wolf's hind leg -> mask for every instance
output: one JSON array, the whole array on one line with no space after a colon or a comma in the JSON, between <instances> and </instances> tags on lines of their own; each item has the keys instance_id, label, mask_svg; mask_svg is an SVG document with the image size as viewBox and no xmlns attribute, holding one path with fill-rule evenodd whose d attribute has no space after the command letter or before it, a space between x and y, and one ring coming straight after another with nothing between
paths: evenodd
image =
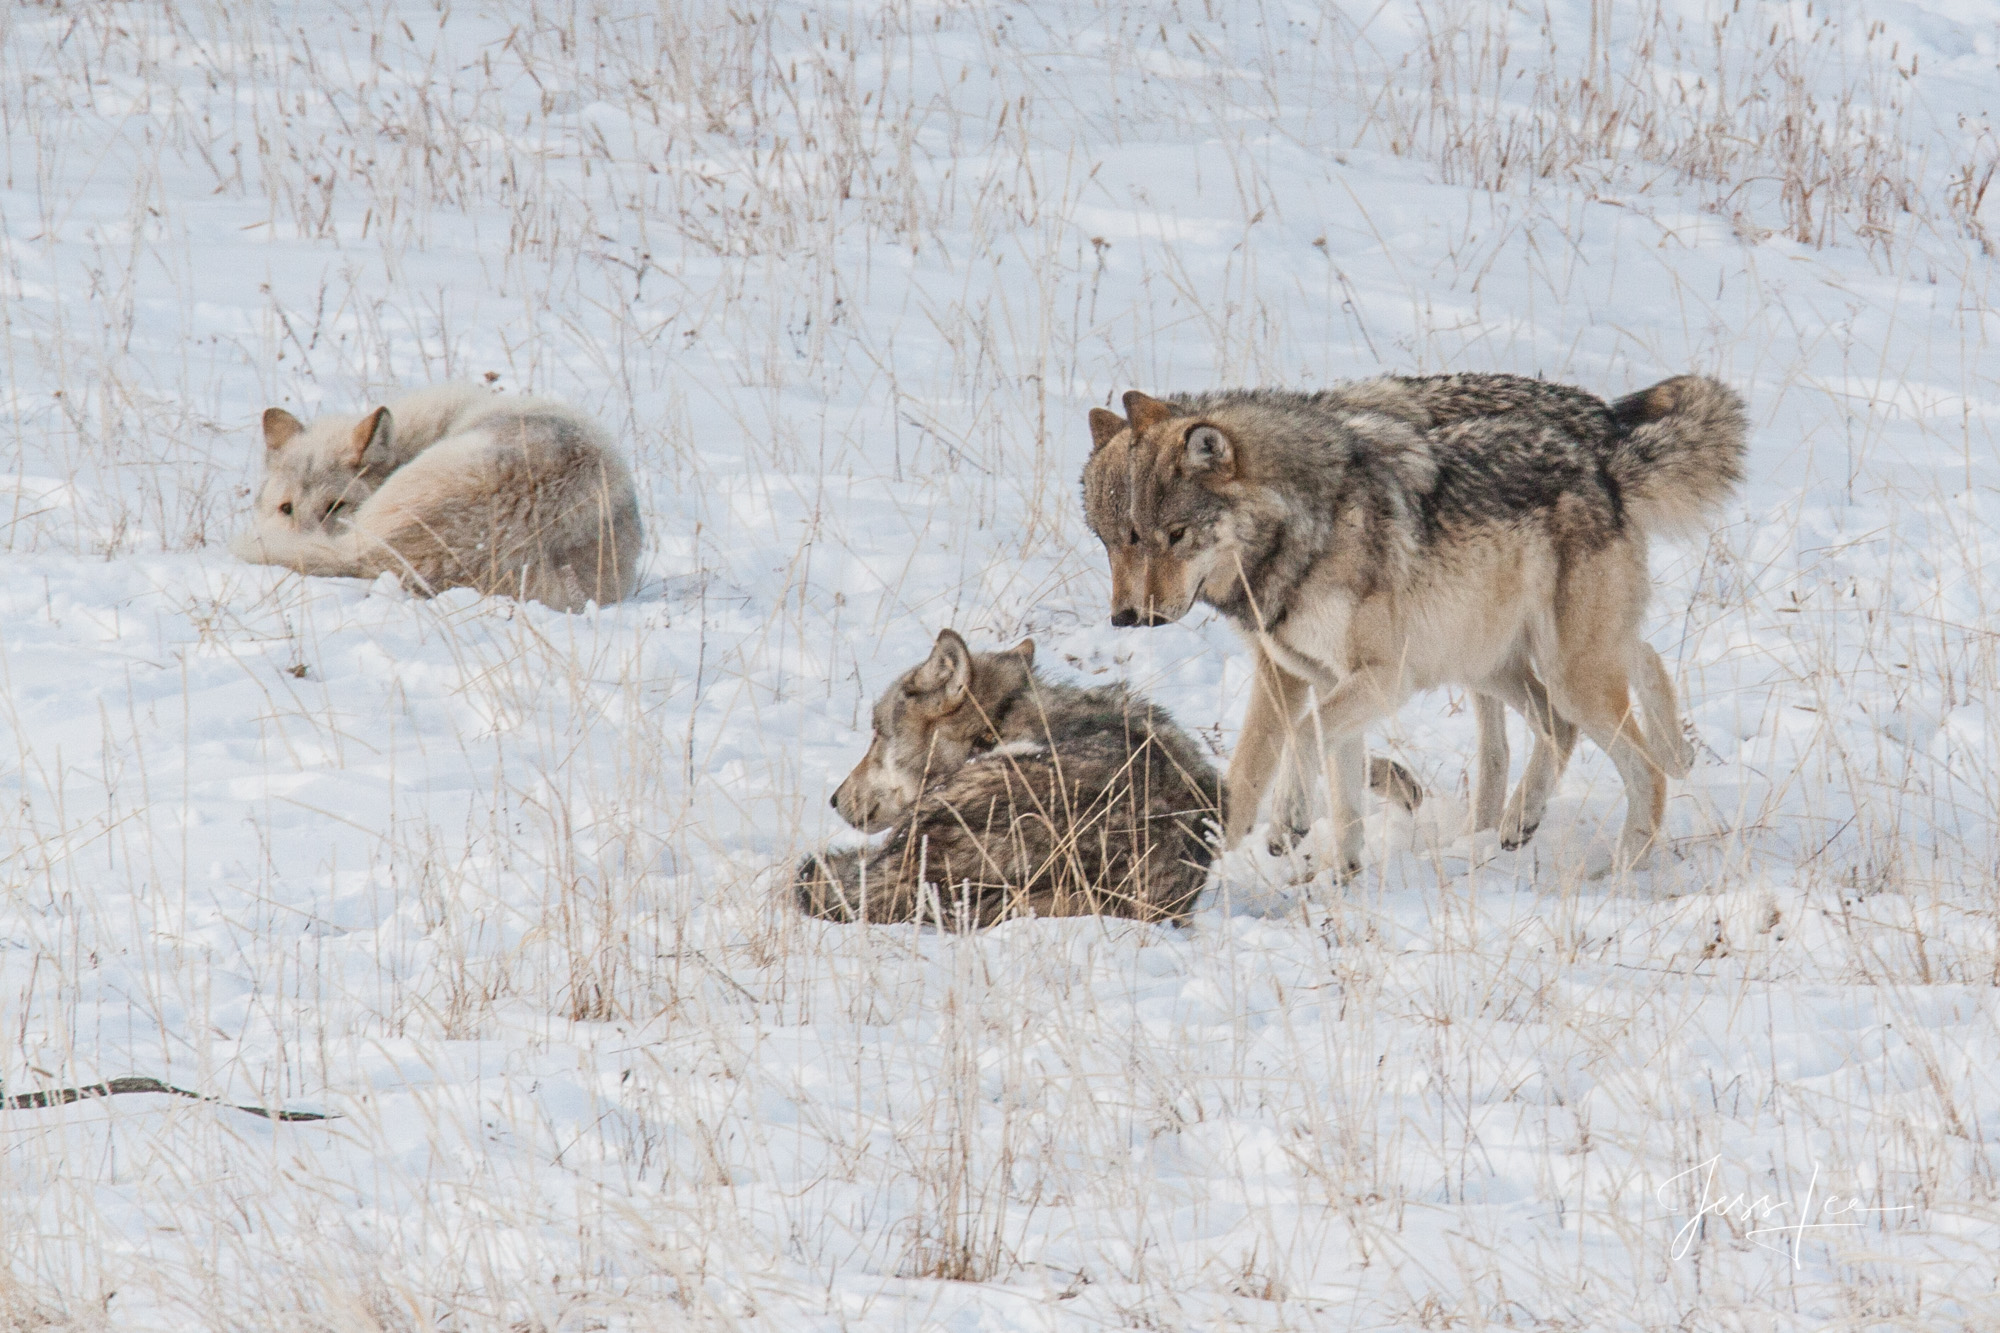
<instances>
[{"instance_id":1,"label":"wolf's hind leg","mask_svg":"<svg viewBox=\"0 0 2000 1333\"><path fill-rule=\"evenodd\" d=\"M1477 759L1472 783L1473 809L1471 830L1475 832L1499 827L1502 819L1510 757L1505 727L1505 712L1501 698L1482 692L1474 692L1473 703L1477 733Z\"/></svg>"},{"instance_id":2,"label":"wolf's hind leg","mask_svg":"<svg viewBox=\"0 0 2000 1333\"><path fill-rule=\"evenodd\" d=\"M1685 778L1692 769L1694 756L1692 747L1683 730L1673 682L1657 652L1645 641L1637 641L1634 652L1633 685L1641 707L1646 748L1656 764L1671 778Z\"/></svg>"},{"instance_id":3,"label":"wolf's hind leg","mask_svg":"<svg viewBox=\"0 0 2000 1333\"><path fill-rule=\"evenodd\" d=\"M1619 839L1617 862L1628 866L1638 863L1652 847L1663 818L1666 778L1643 743L1644 737L1632 708L1632 688L1619 662L1602 657L1592 661L1566 663L1561 699L1563 711L1574 715L1577 727L1608 754L1621 777L1627 801L1626 817Z\"/></svg>"},{"instance_id":4,"label":"wolf's hind leg","mask_svg":"<svg viewBox=\"0 0 2000 1333\"><path fill-rule=\"evenodd\" d=\"M1511 850L1525 844L1538 829L1555 783L1566 768L1577 738L1577 727L1556 711L1540 678L1523 663L1486 683L1488 687L1528 720L1535 740L1525 773L1509 798L1498 822L1503 846Z\"/></svg>"}]
</instances>

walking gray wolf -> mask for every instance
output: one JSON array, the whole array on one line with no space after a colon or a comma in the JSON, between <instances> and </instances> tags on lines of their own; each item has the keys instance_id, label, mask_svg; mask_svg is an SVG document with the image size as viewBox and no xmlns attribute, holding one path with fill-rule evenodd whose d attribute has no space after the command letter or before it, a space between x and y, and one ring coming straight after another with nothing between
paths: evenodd
<instances>
[{"instance_id":1,"label":"walking gray wolf","mask_svg":"<svg viewBox=\"0 0 2000 1333\"><path fill-rule=\"evenodd\" d=\"M949 928L979 928L1013 916L1111 915L1170 922L1184 919L1203 885L1213 850L1208 833L1220 814L1221 780L1192 739L1160 709L1118 684L1086 689L1047 680L1034 670L1032 639L1003 652L974 654L956 632L946 629L925 661L899 678L873 707L874 735L867 753L832 796L832 805L850 825L889 837L873 848L815 854L801 864L794 886L802 910L819 917L876 922L927 920Z\"/></svg>"},{"instance_id":2,"label":"walking gray wolf","mask_svg":"<svg viewBox=\"0 0 2000 1333\"><path fill-rule=\"evenodd\" d=\"M255 505L254 526L231 542L231 551L246 561L282 565L306 574L371 578L386 571L426 596L457 586L532 599L566 612L623 599L636 591L642 527L630 472L599 425L573 407L543 399L498 395L474 384L445 384L416 391L362 416L323 417L306 426L281 408L263 414L266 471Z\"/></svg>"},{"instance_id":3,"label":"walking gray wolf","mask_svg":"<svg viewBox=\"0 0 2000 1333\"><path fill-rule=\"evenodd\" d=\"M1328 755L1341 874L1359 869L1362 730L1421 690L1455 682L1474 690L1482 736L1475 818L1495 821L1514 845L1532 834L1580 729L1611 756L1628 796L1618 856L1629 865L1651 847L1663 812L1666 774L1683 777L1692 764L1667 671L1637 633L1650 591L1646 546L1653 536L1696 531L1742 480L1746 424L1741 398L1710 378L1679 376L1610 404L1582 390L1502 374L1377 378L1311 394L1251 389L1158 399L1128 392L1124 417L1100 408L1090 414L1094 450L1082 476L1086 519L1110 553L1114 625L1172 623L1199 601L1221 610L1257 654L1252 699L1226 781L1225 848L1245 836L1287 747L1319 746ZM1504 703L1526 714L1536 734L1536 753L1504 812ZM1299 728L1310 690L1319 709Z\"/></svg>"}]
</instances>

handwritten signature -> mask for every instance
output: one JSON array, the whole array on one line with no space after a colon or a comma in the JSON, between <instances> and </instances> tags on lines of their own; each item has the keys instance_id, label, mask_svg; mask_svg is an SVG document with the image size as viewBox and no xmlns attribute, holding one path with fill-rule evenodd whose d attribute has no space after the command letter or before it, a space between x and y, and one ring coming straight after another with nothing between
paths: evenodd
<instances>
[{"instance_id":1,"label":"handwritten signature","mask_svg":"<svg viewBox=\"0 0 2000 1333\"><path fill-rule=\"evenodd\" d=\"M1745 1223L1763 1223L1793 1208L1789 1202L1766 1194L1752 1198L1746 1193L1718 1196L1713 1193L1714 1177L1721 1158L1719 1154L1665 1180L1655 1192L1661 1206L1671 1209L1677 1201L1668 1196L1677 1183L1699 1174L1701 1179L1699 1199L1695 1211L1675 1234L1671 1258L1682 1259L1693 1246L1704 1217L1712 1216ZM1852 1219L1855 1215L1906 1211L1915 1205L1869 1207L1856 1197L1829 1197L1821 1201L1816 1215L1814 1205L1820 1169L1816 1162L1803 1205L1797 1212L1797 1221L1748 1227L1743 1234L1761 1247L1789 1253L1794 1267L1799 1267L1801 1248L1807 1232L1860 1228L1864 1222ZM1777 1245L1756 1238L1769 1236L1787 1237Z\"/></svg>"}]
</instances>

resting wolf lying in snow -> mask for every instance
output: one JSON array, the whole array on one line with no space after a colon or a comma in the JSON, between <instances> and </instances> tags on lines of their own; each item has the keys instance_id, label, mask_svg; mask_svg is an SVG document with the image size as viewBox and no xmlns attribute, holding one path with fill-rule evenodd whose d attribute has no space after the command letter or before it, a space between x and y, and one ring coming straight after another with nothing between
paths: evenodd
<instances>
[{"instance_id":1,"label":"resting wolf lying in snow","mask_svg":"<svg viewBox=\"0 0 2000 1333\"><path fill-rule=\"evenodd\" d=\"M307 574L369 578L386 571L426 596L457 586L528 598L567 612L628 597L636 588L641 524L630 473L600 426L573 407L543 399L500 396L473 384L446 384L418 390L360 417L324 417L307 426L281 408L264 413L266 474L255 504L255 526L231 542L231 551L246 561L282 565Z\"/></svg>"},{"instance_id":2,"label":"resting wolf lying in snow","mask_svg":"<svg viewBox=\"0 0 2000 1333\"><path fill-rule=\"evenodd\" d=\"M813 855L802 864L794 886L803 910L820 917L879 922L927 918L950 928L978 927L1012 916L1116 915L1148 920L1183 918L1204 883L1212 852L1206 826L1219 818L1220 779L1191 739L1160 710L1116 684L1087 690L1048 681L1034 672L1032 639L1000 653L972 653L957 632L946 629L928 658L893 684L875 706L871 748L833 796L834 809L860 830L890 834L878 847Z\"/></svg>"}]
</instances>

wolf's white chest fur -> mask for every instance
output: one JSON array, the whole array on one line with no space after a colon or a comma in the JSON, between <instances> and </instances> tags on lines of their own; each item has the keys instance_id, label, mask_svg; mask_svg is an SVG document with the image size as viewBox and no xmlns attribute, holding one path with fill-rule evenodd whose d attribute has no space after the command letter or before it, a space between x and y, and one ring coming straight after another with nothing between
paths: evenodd
<instances>
[{"instance_id":1,"label":"wolf's white chest fur","mask_svg":"<svg viewBox=\"0 0 2000 1333\"><path fill-rule=\"evenodd\" d=\"M1359 608L1346 590L1321 586L1298 598L1284 621L1264 642L1279 666L1315 685L1323 695L1348 674L1366 664L1398 681L1402 690L1417 691L1452 683L1476 684L1497 669L1531 637L1532 621L1524 588L1545 602L1553 599L1554 574L1549 562L1499 560L1492 551L1479 551L1485 558L1470 576L1456 578L1443 587L1422 579L1396 597L1393 608L1371 603Z\"/></svg>"},{"instance_id":2,"label":"wolf's white chest fur","mask_svg":"<svg viewBox=\"0 0 2000 1333\"><path fill-rule=\"evenodd\" d=\"M1346 664L1353 660L1349 638L1352 621L1352 601L1346 594L1336 593L1309 598L1295 606L1278 629L1266 637L1265 644L1273 659L1285 670L1314 684L1324 695L1346 674Z\"/></svg>"}]
</instances>

